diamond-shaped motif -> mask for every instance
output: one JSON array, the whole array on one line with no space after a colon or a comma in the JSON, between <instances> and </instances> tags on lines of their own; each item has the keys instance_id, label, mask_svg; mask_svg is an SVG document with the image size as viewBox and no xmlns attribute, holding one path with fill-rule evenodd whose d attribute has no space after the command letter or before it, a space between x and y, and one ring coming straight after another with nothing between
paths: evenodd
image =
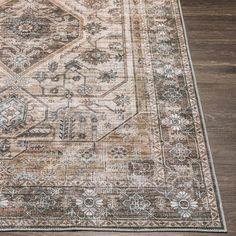
<instances>
[{"instance_id":1,"label":"diamond-shaped motif","mask_svg":"<svg viewBox=\"0 0 236 236\"><path fill-rule=\"evenodd\" d=\"M30 94L23 89L19 89L16 93L10 89L6 89L0 93L0 134L1 138L6 138L15 137L33 127L45 119L46 114L47 106L39 100L35 98Z\"/></svg>"},{"instance_id":2,"label":"diamond-shaped motif","mask_svg":"<svg viewBox=\"0 0 236 236\"><path fill-rule=\"evenodd\" d=\"M16 73L19 74L49 55L60 49L77 38L80 38L82 34L82 19L79 18L72 15L66 11L48 0L39 0L35 1L23 0L13 0L3 4L0 8L0 45L1 49L0 56L2 62L9 68Z\"/></svg>"},{"instance_id":3,"label":"diamond-shaped motif","mask_svg":"<svg viewBox=\"0 0 236 236\"><path fill-rule=\"evenodd\" d=\"M14 98L10 98L0 103L0 127L1 127L6 130L8 130L16 127L24 121L26 115L26 111L27 107L24 103L16 98L12 97Z\"/></svg>"}]
</instances>

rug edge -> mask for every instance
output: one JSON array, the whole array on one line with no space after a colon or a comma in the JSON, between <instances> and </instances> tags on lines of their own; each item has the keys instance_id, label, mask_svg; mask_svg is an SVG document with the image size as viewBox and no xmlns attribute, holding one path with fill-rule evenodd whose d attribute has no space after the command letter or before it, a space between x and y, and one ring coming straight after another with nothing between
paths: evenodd
<instances>
[{"instance_id":1,"label":"rug edge","mask_svg":"<svg viewBox=\"0 0 236 236\"><path fill-rule=\"evenodd\" d=\"M227 233L227 229L226 228L218 229L203 229L195 228L197 229L190 228L192 229L185 228L181 229L175 228L161 228L157 229L137 228L128 229L120 228L93 228L73 227L60 228L54 227L56 228L12 228L0 229L0 232L59 232L78 231L84 231L99 232L97 231L104 232L138 232L166 232L205 232L212 233L210 232L217 233Z\"/></svg>"},{"instance_id":2,"label":"rug edge","mask_svg":"<svg viewBox=\"0 0 236 236\"><path fill-rule=\"evenodd\" d=\"M199 108L199 112L202 123L204 138L205 136L205 141L207 146L207 150L209 155L209 165L210 165L214 183L215 183L215 188L219 203L219 209L222 220L224 233L225 232L227 232L227 228L222 202L220 191L215 169L214 165L214 161L211 150L210 146L209 141L206 124L203 110L199 92L197 81L193 64L191 54L189 47L187 32L183 15L181 0L177 0L179 8L180 15L182 23L185 41L186 43L187 52L189 59L190 66L191 68L193 81L196 94L196 96Z\"/></svg>"}]
</instances>

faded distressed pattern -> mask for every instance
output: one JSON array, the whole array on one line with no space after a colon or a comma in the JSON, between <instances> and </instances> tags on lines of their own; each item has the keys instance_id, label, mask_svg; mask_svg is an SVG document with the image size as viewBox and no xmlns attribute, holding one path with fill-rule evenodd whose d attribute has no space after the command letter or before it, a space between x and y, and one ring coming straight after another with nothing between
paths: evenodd
<instances>
[{"instance_id":1,"label":"faded distressed pattern","mask_svg":"<svg viewBox=\"0 0 236 236\"><path fill-rule=\"evenodd\" d=\"M185 37L178 0L9 0L0 2L0 212L0 230L43 230L52 229L56 230L81 229L134 231L139 230L149 231L168 230L195 230L224 231L224 225L220 201L205 134Z\"/></svg>"}]
</instances>

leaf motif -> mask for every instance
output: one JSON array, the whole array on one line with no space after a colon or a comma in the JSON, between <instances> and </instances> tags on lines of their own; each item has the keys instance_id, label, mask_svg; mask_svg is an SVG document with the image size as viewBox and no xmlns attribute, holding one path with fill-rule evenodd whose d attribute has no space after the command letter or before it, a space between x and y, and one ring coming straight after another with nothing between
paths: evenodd
<instances>
[{"instance_id":1,"label":"leaf motif","mask_svg":"<svg viewBox=\"0 0 236 236\"><path fill-rule=\"evenodd\" d=\"M64 139L68 138L69 128L68 118L64 118L63 120L60 120L60 124L59 135L60 139Z\"/></svg>"},{"instance_id":2,"label":"leaf motif","mask_svg":"<svg viewBox=\"0 0 236 236\"><path fill-rule=\"evenodd\" d=\"M49 63L48 66L49 71L54 72L56 71L58 67L58 63L56 62L51 62L53 63Z\"/></svg>"}]
</instances>

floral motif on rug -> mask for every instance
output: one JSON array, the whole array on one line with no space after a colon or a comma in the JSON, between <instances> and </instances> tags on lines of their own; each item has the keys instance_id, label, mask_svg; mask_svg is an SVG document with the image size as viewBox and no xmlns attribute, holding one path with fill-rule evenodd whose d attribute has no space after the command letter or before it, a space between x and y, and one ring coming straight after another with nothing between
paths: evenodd
<instances>
[{"instance_id":1,"label":"floral motif on rug","mask_svg":"<svg viewBox=\"0 0 236 236\"><path fill-rule=\"evenodd\" d=\"M224 231L225 227L219 194L207 140L184 30L180 6L178 0L2 0L0 4L0 183L0 230L77 230L160 231Z\"/></svg>"}]
</instances>

